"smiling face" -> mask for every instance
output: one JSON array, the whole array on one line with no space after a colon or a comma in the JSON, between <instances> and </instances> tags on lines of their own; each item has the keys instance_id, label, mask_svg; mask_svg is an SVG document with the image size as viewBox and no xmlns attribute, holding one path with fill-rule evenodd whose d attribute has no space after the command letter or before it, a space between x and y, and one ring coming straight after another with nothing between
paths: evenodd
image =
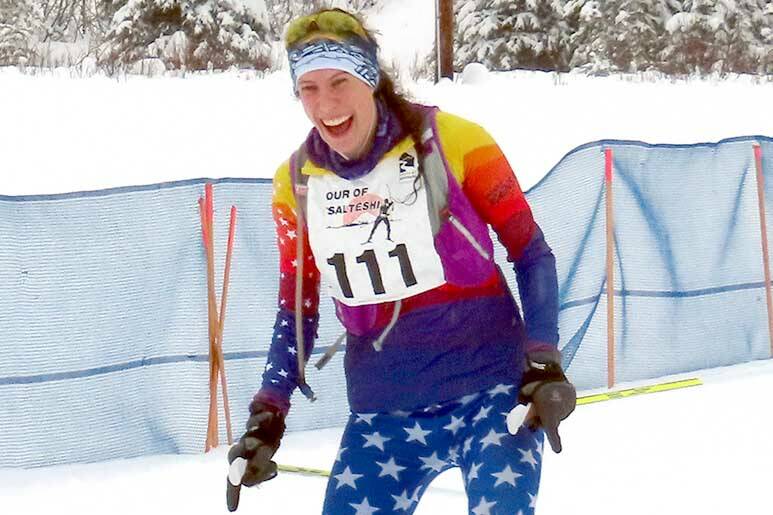
<instances>
[{"instance_id":1,"label":"smiling face","mask_svg":"<svg viewBox=\"0 0 773 515\"><path fill-rule=\"evenodd\" d=\"M307 116L317 129L325 142L334 150L348 159L356 159L366 154L372 144L377 120L377 110L372 88L362 81L346 72L335 69L321 69L306 73L298 79L298 94Z\"/></svg>"}]
</instances>

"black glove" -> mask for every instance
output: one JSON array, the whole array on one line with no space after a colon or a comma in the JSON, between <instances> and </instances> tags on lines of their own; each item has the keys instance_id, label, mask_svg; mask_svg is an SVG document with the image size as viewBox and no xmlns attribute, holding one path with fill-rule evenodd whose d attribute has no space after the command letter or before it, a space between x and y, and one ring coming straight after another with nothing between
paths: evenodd
<instances>
[{"instance_id":1,"label":"black glove","mask_svg":"<svg viewBox=\"0 0 773 515\"><path fill-rule=\"evenodd\" d=\"M271 460L278 448L285 429L285 417L277 408L254 400L250 406L251 415L247 422L247 430L237 443L232 446L228 452L229 470L226 493L228 510L234 512L238 507L241 486L253 486L273 478L277 475L277 464Z\"/></svg>"},{"instance_id":2,"label":"black glove","mask_svg":"<svg viewBox=\"0 0 773 515\"><path fill-rule=\"evenodd\" d=\"M560 351L538 351L527 353L521 389L519 393L519 402L525 405L532 404L523 423L532 430L542 427L554 452L560 453L562 449L558 428L561 421L565 419L574 411L576 404L576 390L566 377L560 365Z\"/></svg>"}]
</instances>

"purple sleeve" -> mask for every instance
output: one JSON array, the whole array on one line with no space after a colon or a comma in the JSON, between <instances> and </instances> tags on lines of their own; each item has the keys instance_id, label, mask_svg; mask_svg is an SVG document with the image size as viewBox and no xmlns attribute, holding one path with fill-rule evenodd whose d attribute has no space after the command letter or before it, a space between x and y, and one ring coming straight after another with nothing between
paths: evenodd
<instances>
[{"instance_id":1,"label":"purple sleeve","mask_svg":"<svg viewBox=\"0 0 773 515\"><path fill-rule=\"evenodd\" d=\"M558 290L555 258L550 247L546 243L541 229L535 223L535 229L529 242L517 258L512 259L517 280L528 340L526 350L529 351L555 349L559 341L558 328Z\"/></svg>"},{"instance_id":2,"label":"purple sleeve","mask_svg":"<svg viewBox=\"0 0 773 515\"><path fill-rule=\"evenodd\" d=\"M298 372L295 327L295 313L285 309L279 309L277 313L272 341L262 379L262 385L260 390L253 399L275 406L286 414L290 406L290 398L293 392L298 385ZM318 314L312 317L304 316L304 345L307 357L310 355L317 332L318 322Z\"/></svg>"}]
</instances>

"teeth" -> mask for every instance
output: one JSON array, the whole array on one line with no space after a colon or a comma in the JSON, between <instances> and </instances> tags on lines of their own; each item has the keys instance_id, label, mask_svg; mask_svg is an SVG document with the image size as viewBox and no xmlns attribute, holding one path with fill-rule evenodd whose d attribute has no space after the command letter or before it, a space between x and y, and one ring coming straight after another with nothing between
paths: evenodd
<instances>
[{"instance_id":1,"label":"teeth","mask_svg":"<svg viewBox=\"0 0 773 515\"><path fill-rule=\"evenodd\" d=\"M340 125L347 121L351 117L349 116L341 116L343 117L335 118L336 119L323 120L324 125L331 126L331 127Z\"/></svg>"}]
</instances>

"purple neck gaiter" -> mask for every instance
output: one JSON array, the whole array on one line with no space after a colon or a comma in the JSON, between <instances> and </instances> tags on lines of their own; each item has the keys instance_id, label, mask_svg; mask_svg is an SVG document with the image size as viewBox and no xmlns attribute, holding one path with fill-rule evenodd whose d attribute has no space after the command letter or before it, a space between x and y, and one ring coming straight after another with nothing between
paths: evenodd
<instances>
[{"instance_id":1,"label":"purple neck gaiter","mask_svg":"<svg viewBox=\"0 0 773 515\"><path fill-rule=\"evenodd\" d=\"M316 128L312 129L306 140L306 148L308 157L315 165L332 171L340 177L347 179L355 179L363 176L373 169L387 152L405 136L404 130L396 116L382 101L376 100L378 121L373 144L369 152L361 158L354 160L348 160L332 149L322 138Z\"/></svg>"}]
</instances>

